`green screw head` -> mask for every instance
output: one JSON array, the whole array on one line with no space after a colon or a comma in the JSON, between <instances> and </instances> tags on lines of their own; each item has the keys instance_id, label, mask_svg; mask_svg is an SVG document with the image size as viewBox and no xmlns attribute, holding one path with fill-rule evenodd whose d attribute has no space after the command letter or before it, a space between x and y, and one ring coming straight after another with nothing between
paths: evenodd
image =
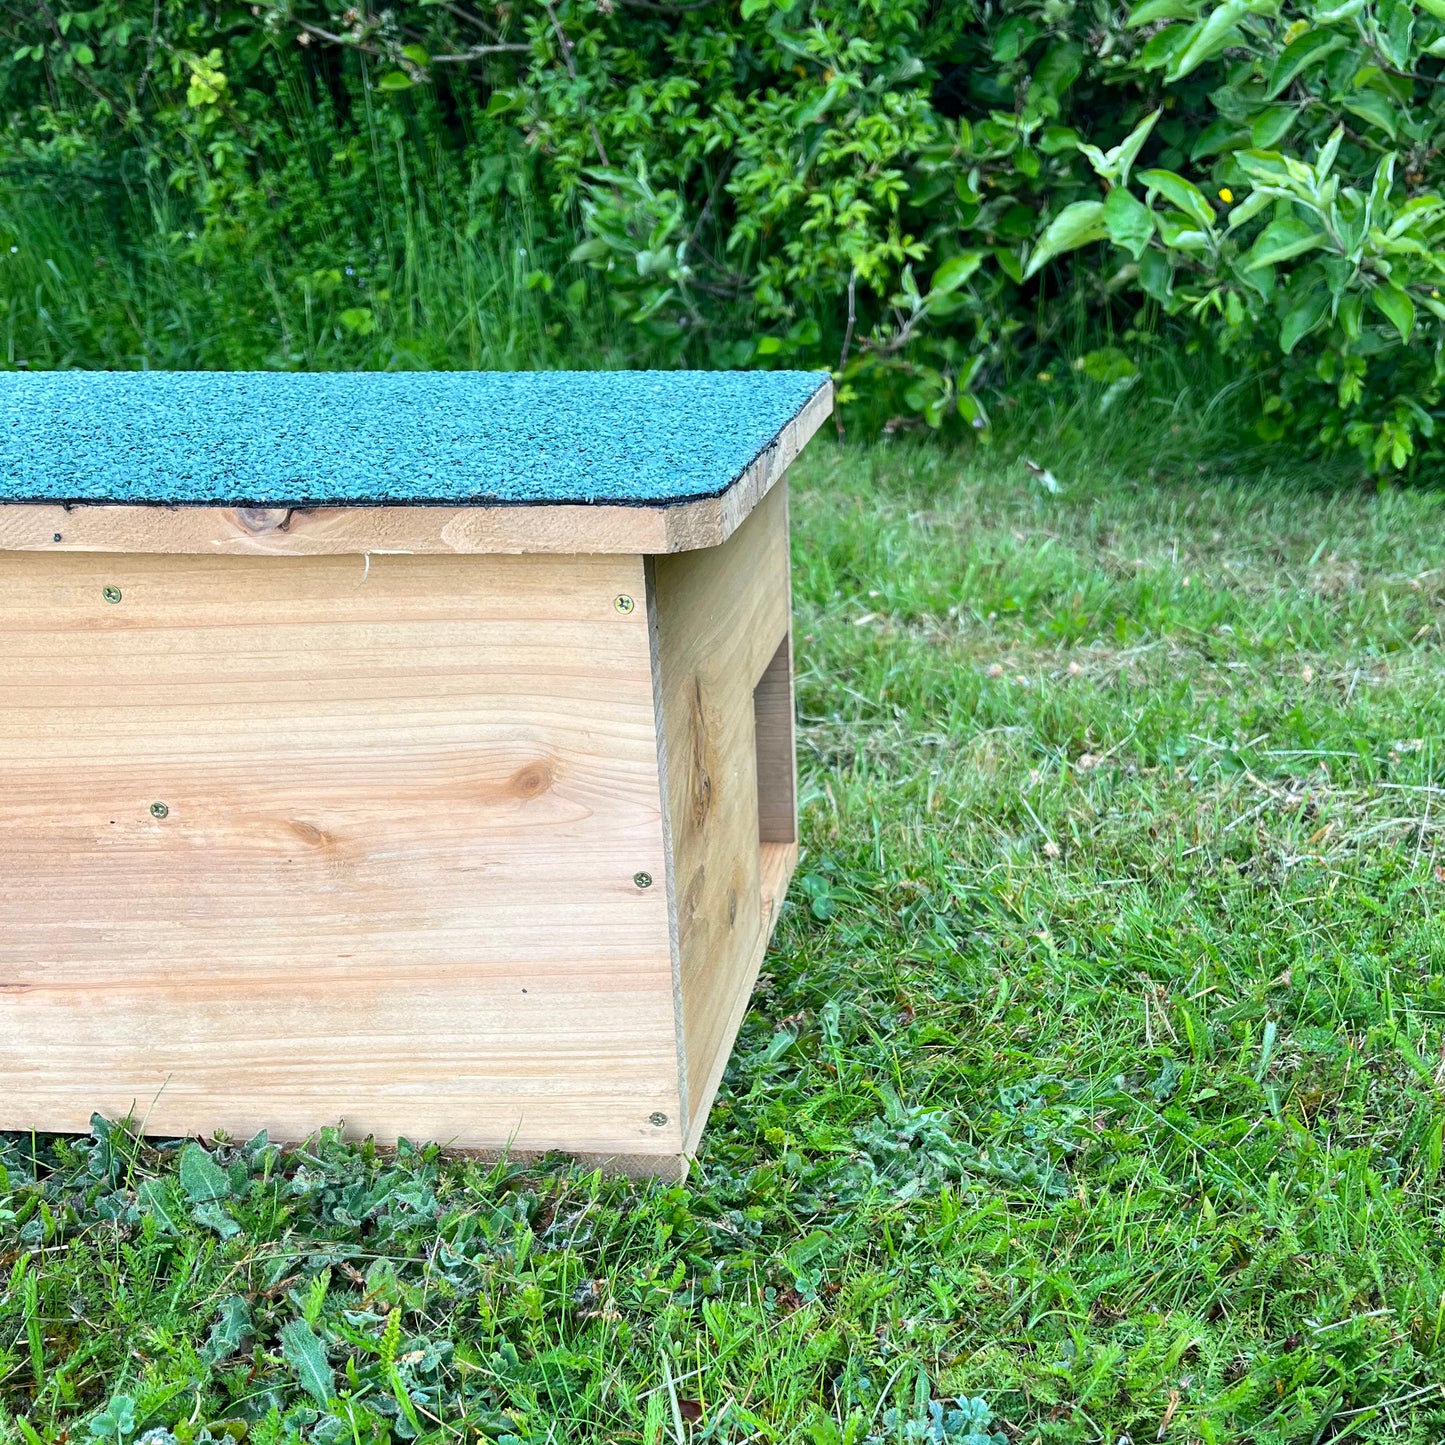
<instances>
[{"instance_id":1,"label":"green screw head","mask_svg":"<svg viewBox=\"0 0 1445 1445\"><path fill-rule=\"evenodd\" d=\"M617 596L614 600L614 607L620 613L625 615L631 613L635 607L634 598L625 594Z\"/></svg>"},{"instance_id":2,"label":"green screw head","mask_svg":"<svg viewBox=\"0 0 1445 1445\"><path fill-rule=\"evenodd\" d=\"M653 882L652 874L643 871L634 874L633 879L634 885L640 889L645 889L651 886Z\"/></svg>"},{"instance_id":3,"label":"green screw head","mask_svg":"<svg viewBox=\"0 0 1445 1445\"><path fill-rule=\"evenodd\" d=\"M152 816L158 819L162 819L168 816L169 809L167 804L163 802L155 802L150 805L150 812Z\"/></svg>"},{"instance_id":4,"label":"green screw head","mask_svg":"<svg viewBox=\"0 0 1445 1445\"><path fill-rule=\"evenodd\" d=\"M112 585L103 588L102 593L103 598L107 603L114 604L120 603L122 599L122 594L121 589Z\"/></svg>"},{"instance_id":5,"label":"green screw head","mask_svg":"<svg viewBox=\"0 0 1445 1445\"><path fill-rule=\"evenodd\" d=\"M668 1123L668 1116L664 1113L660 1111L651 1114L648 1121L655 1127L662 1128Z\"/></svg>"}]
</instances>

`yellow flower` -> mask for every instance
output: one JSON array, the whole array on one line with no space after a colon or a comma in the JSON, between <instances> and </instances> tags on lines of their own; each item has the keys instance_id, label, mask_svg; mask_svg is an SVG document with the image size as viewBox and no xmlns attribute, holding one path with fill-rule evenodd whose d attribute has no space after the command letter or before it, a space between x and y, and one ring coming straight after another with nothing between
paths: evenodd
<instances>
[{"instance_id":1,"label":"yellow flower","mask_svg":"<svg viewBox=\"0 0 1445 1445\"><path fill-rule=\"evenodd\" d=\"M1234 200L1232 189L1225 187L1218 190L1218 195L1221 200L1227 204L1232 204Z\"/></svg>"}]
</instances>

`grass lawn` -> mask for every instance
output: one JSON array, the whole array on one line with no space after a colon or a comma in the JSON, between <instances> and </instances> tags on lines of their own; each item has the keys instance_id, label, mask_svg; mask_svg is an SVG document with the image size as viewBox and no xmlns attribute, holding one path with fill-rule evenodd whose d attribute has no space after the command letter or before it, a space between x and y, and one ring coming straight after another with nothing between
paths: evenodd
<instances>
[{"instance_id":1,"label":"grass lawn","mask_svg":"<svg viewBox=\"0 0 1445 1445\"><path fill-rule=\"evenodd\" d=\"M1164 437L1154 478L1146 446L1130 467L1039 453L1046 477L988 453L815 445L794 490L805 856L694 1173L685 1188L644 1187L557 1167L523 1171L322 1141L295 1154L253 1144L158 1149L101 1127L91 1142L7 1139L0 1155L0 1438L130 1441L163 1426L178 1440L616 1442L1009 1442L1437 1441L1445 1437L1445 1192L1440 1175L1445 1114L1445 852L1445 495L1198 476Z\"/></svg>"}]
</instances>

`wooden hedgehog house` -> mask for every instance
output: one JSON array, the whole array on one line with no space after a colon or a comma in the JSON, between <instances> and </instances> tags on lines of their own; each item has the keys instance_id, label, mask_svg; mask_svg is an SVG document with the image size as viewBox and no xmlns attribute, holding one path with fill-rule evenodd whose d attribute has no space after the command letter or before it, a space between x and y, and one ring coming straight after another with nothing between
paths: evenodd
<instances>
[{"instance_id":1,"label":"wooden hedgehog house","mask_svg":"<svg viewBox=\"0 0 1445 1445\"><path fill-rule=\"evenodd\" d=\"M832 408L828 378L813 373L251 374L66 373L0 375L0 1129L80 1132L95 1112L133 1116L148 1134L230 1133L297 1140L340 1120L350 1134L527 1154L556 1149L634 1172L677 1176L698 1142L797 857L786 468Z\"/></svg>"}]
</instances>

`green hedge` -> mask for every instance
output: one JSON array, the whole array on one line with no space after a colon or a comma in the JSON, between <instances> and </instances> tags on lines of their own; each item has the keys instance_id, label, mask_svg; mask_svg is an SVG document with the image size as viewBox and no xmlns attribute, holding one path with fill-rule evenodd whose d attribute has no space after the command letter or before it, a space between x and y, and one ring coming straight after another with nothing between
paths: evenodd
<instances>
[{"instance_id":1,"label":"green hedge","mask_svg":"<svg viewBox=\"0 0 1445 1445\"><path fill-rule=\"evenodd\" d=\"M375 13L334 0L197 5L193 0L3 0L4 203L15 227L38 204L105 215L122 247L163 246L169 266L192 265L218 295L200 364L255 363L235 327L261 312L274 332L297 301L343 338L364 339L391 308L420 306L411 247L418 208L465 246L525 216L540 242L514 282L546 299L554 331L604 297L624 351L666 364L826 366L838 375L845 413L868 425L989 428L986 397L1010 367L1049 368L1063 353L1104 386L1129 387L1141 349L1162 339L1213 345L1258 392L1258 435L1328 451L1354 447L1381 471L1408 466L1430 451L1441 400L1445 206L1433 191L1445 123L1445 0L1351 0L1327 6L1263 0L1146 0L1130 9L1092 0L1019 0L973 5L900 0L560 0L398 1ZM317 353L274 339L258 364L302 364ZM12 354L23 286L1 283L11 308ZM382 364L447 364L426 348ZM117 356L126 353L126 316L108 319Z\"/></svg>"}]
</instances>

